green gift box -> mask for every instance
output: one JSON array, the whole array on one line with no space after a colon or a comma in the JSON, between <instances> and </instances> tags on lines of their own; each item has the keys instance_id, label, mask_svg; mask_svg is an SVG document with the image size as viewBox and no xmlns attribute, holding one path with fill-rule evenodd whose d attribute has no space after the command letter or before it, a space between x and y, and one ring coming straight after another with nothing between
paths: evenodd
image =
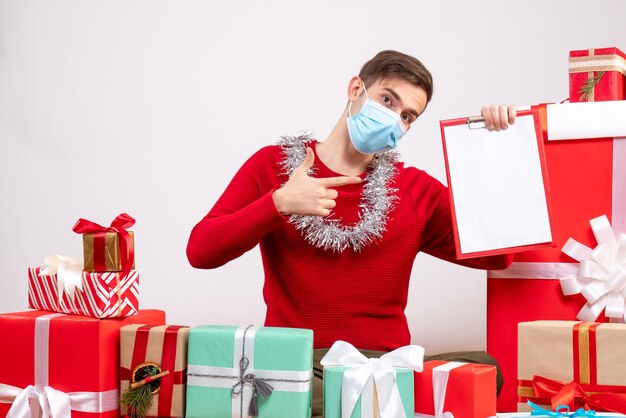
<instances>
[{"instance_id":1,"label":"green gift box","mask_svg":"<svg viewBox=\"0 0 626 418\"><path fill-rule=\"evenodd\" d=\"M246 326L201 326L190 329L188 345L188 370L186 412L186 418L247 418L251 409L258 408L258 417L263 418L309 418L311 414L313 331L303 329Z\"/></svg>"},{"instance_id":2,"label":"green gift box","mask_svg":"<svg viewBox=\"0 0 626 418\"><path fill-rule=\"evenodd\" d=\"M422 372L424 348L417 345L407 345L382 355L378 358L367 358L351 344L338 339L319 362L324 366L324 418L377 418L381 415L396 418L412 418L414 414L414 372Z\"/></svg>"},{"instance_id":3,"label":"green gift box","mask_svg":"<svg viewBox=\"0 0 626 418\"><path fill-rule=\"evenodd\" d=\"M324 367L324 418L341 418L342 404L342 382L344 371L350 367L336 366ZM406 417L413 417L414 413L414 370L405 368L395 368L396 382L405 413ZM378 413L376 409L377 400L374 392L374 385L370 383L369 387L366 385L364 392L359 398L350 417L353 418L378 417ZM371 410L362 414L362 404L372 408ZM364 403L362 398L369 398Z\"/></svg>"}]
</instances>

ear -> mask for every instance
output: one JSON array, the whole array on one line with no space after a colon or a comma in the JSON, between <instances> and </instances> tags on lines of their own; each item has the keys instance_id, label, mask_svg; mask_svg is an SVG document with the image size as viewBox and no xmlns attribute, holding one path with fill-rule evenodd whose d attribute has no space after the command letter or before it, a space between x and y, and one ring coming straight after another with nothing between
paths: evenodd
<instances>
[{"instance_id":1,"label":"ear","mask_svg":"<svg viewBox=\"0 0 626 418\"><path fill-rule=\"evenodd\" d=\"M350 80L347 93L348 99L349 101L354 102L359 96L363 89L364 84L362 79L358 76L354 76Z\"/></svg>"}]
</instances>

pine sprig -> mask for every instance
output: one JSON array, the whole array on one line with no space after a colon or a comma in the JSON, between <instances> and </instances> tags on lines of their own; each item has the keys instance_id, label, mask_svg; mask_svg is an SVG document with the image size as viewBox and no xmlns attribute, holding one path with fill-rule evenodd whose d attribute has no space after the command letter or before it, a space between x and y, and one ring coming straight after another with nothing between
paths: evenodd
<instances>
[{"instance_id":1,"label":"pine sprig","mask_svg":"<svg viewBox=\"0 0 626 418\"><path fill-rule=\"evenodd\" d=\"M605 71L599 71L595 77L587 79L582 87L580 88L579 93L581 97L581 101L588 101L595 87L600 80L603 75L604 75Z\"/></svg>"},{"instance_id":2,"label":"pine sprig","mask_svg":"<svg viewBox=\"0 0 626 418\"><path fill-rule=\"evenodd\" d=\"M128 405L129 410L130 417L143 418L153 403L153 391L160 386L160 381L156 380L145 384L134 387L132 387L121 395L120 399L120 403ZM140 368L136 373L133 379L135 381L141 381L148 377L157 375L161 371L155 366L149 365Z\"/></svg>"}]
</instances>

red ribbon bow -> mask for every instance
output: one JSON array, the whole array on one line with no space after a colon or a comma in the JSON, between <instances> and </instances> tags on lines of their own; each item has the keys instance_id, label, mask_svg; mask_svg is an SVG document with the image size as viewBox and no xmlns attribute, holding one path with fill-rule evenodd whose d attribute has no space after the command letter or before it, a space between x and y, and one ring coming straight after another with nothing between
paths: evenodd
<instances>
[{"instance_id":1,"label":"red ribbon bow","mask_svg":"<svg viewBox=\"0 0 626 418\"><path fill-rule=\"evenodd\" d=\"M573 410L578 408L591 409L598 411L611 412L626 414L626 393L595 393L587 394L581 385L574 381L566 384L559 381L550 379L540 376L533 376L533 386L536 398L549 398L551 402L551 406L554 411L559 405L567 405Z\"/></svg>"},{"instance_id":2,"label":"red ribbon bow","mask_svg":"<svg viewBox=\"0 0 626 418\"><path fill-rule=\"evenodd\" d=\"M128 274L132 268L134 260L134 248L132 240L126 228L129 228L135 224L135 219L126 213L122 213L115 218L109 227L104 227L91 221L81 218L75 224L72 229L75 232L80 234L91 233L98 233L115 232L119 234L120 242L120 254L122 269L119 281L123 280Z\"/></svg>"}]
</instances>

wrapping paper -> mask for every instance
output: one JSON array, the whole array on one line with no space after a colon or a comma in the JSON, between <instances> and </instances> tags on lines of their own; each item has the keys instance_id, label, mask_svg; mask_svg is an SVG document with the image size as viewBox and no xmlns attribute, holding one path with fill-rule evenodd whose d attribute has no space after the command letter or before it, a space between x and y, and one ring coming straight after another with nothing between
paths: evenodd
<instances>
[{"instance_id":1,"label":"wrapping paper","mask_svg":"<svg viewBox=\"0 0 626 418\"><path fill-rule=\"evenodd\" d=\"M496 416L496 367L491 365L471 364L459 364L449 370L449 376L444 391L442 412L447 412L458 418L483 418ZM442 416L435 414L435 400L433 382L433 370L451 363L439 360L425 361L423 372L414 374L415 384L415 410L418 414L433 416Z\"/></svg>"},{"instance_id":2,"label":"wrapping paper","mask_svg":"<svg viewBox=\"0 0 626 418\"><path fill-rule=\"evenodd\" d=\"M534 321L519 323L518 394L518 411L530 411L529 406L525 403L529 400L547 409L555 409L558 404L566 404L573 410L583 407L601 411L626 413L626 324L595 323L572 321ZM578 390L580 395L573 396ZM578 385L570 385L573 381Z\"/></svg>"},{"instance_id":3,"label":"wrapping paper","mask_svg":"<svg viewBox=\"0 0 626 418\"><path fill-rule=\"evenodd\" d=\"M121 330L120 362L121 393L129 390L134 370L143 364L148 363L154 364L162 371L168 370L169 374L161 378L159 390L153 396L153 404L147 411L146 416L159 417L185 417L185 391L187 360L187 346L190 327L185 326L163 325L158 326L154 325L133 324L124 326ZM126 405L121 405L121 415L129 413Z\"/></svg>"},{"instance_id":4,"label":"wrapping paper","mask_svg":"<svg viewBox=\"0 0 626 418\"><path fill-rule=\"evenodd\" d=\"M72 418L114 418L119 416L119 361L120 327L131 323L164 324L165 313L158 310L144 310L131 317L101 320L89 317L34 311L0 314L0 335L4 336L0 347L0 416L6 415L15 399L16 392L23 392L31 386L37 392L55 393L59 391L64 394L83 393L99 396L100 402L90 402L81 409L88 410L100 409L101 412L80 412L72 397ZM55 418L69 418L69 410L55 416ZM39 401L44 402L43 396L38 396ZM40 418L41 412L33 414ZM38 401L31 402L34 408Z\"/></svg>"},{"instance_id":5,"label":"wrapping paper","mask_svg":"<svg viewBox=\"0 0 626 418\"><path fill-rule=\"evenodd\" d=\"M579 263L560 251L570 237L593 249L597 243L588 221L602 215L607 215L617 233L626 231L626 215L623 199L626 194L626 171L620 167L626 166L626 138L609 138L551 141L546 132L544 132L546 161L552 208L552 224L555 247L515 254L513 264L508 270L489 271L487 285L487 351L497 359L503 372L505 383L498 401L498 411L506 412L516 409L517 344L517 323L542 319L557 320L574 320L586 301L582 295L563 296L559 279L578 271ZM549 122L545 117L545 106L540 106L544 131Z\"/></svg>"},{"instance_id":6,"label":"wrapping paper","mask_svg":"<svg viewBox=\"0 0 626 418\"><path fill-rule=\"evenodd\" d=\"M83 234L83 244L84 266L84 271L102 271L115 272L123 270L122 259L120 249L119 234L116 232L97 232L95 233L87 233ZM130 236L132 245L134 245L134 236L133 231L128 231ZM136 267L133 256L132 268ZM101 244L98 244L98 240L101 240Z\"/></svg>"},{"instance_id":7,"label":"wrapping paper","mask_svg":"<svg viewBox=\"0 0 626 418\"><path fill-rule=\"evenodd\" d=\"M80 288L75 288L72 292L64 291L63 287L59 282L56 274L48 275L40 275L42 268L37 267L28 269L28 304L29 308L100 318L125 317L137 314L139 307L138 289L139 283L139 273L133 269L127 276L120 279L121 274L117 272L110 272L102 273L94 272L90 273L86 272L82 273Z\"/></svg>"},{"instance_id":8,"label":"wrapping paper","mask_svg":"<svg viewBox=\"0 0 626 418\"><path fill-rule=\"evenodd\" d=\"M570 51L569 58L569 72L570 102L591 101L624 100L626 97L626 57L622 51L614 47L609 48L604 48ZM580 90L589 79L594 79L594 77L600 77L587 99L581 97Z\"/></svg>"},{"instance_id":9,"label":"wrapping paper","mask_svg":"<svg viewBox=\"0 0 626 418\"><path fill-rule=\"evenodd\" d=\"M349 367L333 366L333 367L324 367L324 418L341 418L342 392L342 379L344 373ZM413 372L411 369L401 368L396 368L396 382L407 418L413 416ZM350 417L351 418L363 418L362 409L363 398L360 396ZM370 406L378 404L373 391L373 385L370 385L367 396L372 400L368 402ZM376 418L379 416L375 406L372 410L365 413Z\"/></svg>"},{"instance_id":10,"label":"wrapping paper","mask_svg":"<svg viewBox=\"0 0 626 418\"><path fill-rule=\"evenodd\" d=\"M247 417L250 404L256 399L260 418L307 418L311 416L311 394L313 335L312 330L265 327L238 326L199 326L191 329L189 337L186 417L216 418ZM257 389L258 385L269 384L273 389L269 395L263 398Z\"/></svg>"}]
</instances>

